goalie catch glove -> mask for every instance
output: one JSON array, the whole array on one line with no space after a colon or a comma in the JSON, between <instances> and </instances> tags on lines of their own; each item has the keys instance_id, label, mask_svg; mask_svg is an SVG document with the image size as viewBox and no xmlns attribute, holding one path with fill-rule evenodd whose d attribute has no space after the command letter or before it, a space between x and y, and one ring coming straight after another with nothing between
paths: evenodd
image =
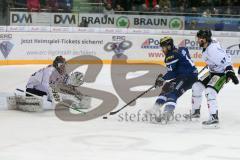
<instances>
[{"instance_id":1,"label":"goalie catch glove","mask_svg":"<svg viewBox=\"0 0 240 160\"><path fill-rule=\"evenodd\" d=\"M74 72L74 74L73 72L67 80L67 85L71 85L72 86L77 87L83 84L84 83L83 79L84 77L82 73L80 72Z\"/></svg>"},{"instance_id":2,"label":"goalie catch glove","mask_svg":"<svg viewBox=\"0 0 240 160\"><path fill-rule=\"evenodd\" d=\"M236 75L235 74L234 70L233 70L232 66L227 66L225 70L226 75L227 79L231 79L234 84L239 84L239 81Z\"/></svg>"},{"instance_id":3,"label":"goalie catch glove","mask_svg":"<svg viewBox=\"0 0 240 160\"><path fill-rule=\"evenodd\" d=\"M161 74L159 74L155 82L155 87L161 87L163 84L165 80L162 78L164 76Z\"/></svg>"}]
</instances>

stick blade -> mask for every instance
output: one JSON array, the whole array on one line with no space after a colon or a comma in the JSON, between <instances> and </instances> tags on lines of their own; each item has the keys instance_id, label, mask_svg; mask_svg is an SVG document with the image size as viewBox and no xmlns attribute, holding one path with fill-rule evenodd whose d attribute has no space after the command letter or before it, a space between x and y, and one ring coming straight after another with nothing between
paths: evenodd
<instances>
[{"instance_id":1,"label":"stick blade","mask_svg":"<svg viewBox=\"0 0 240 160\"><path fill-rule=\"evenodd\" d=\"M108 114L113 115L119 112L119 110L111 112Z\"/></svg>"}]
</instances>

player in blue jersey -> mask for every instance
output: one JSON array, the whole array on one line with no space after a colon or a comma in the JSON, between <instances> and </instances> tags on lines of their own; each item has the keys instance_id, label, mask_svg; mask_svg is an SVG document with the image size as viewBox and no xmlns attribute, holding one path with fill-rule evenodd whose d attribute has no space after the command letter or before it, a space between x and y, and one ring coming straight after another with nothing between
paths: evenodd
<instances>
[{"instance_id":1,"label":"player in blue jersey","mask_svg":"<svg viewBox=\"0 0 240 160\"><path fill-rule=\"evenodd\" d=\"M157 116L157 121L165 120L167 122L172 115L177 103L177 99L182 95L188 90L192 88L193 83L197 81L198 72L195 66L190 57L188 49L184 47L178 48L174 47L174 43L172 38L167 36L160 40L160 45L165 56L165 60L164 61L166 65L167 69L167 73L164 75L160 74L157 78L155 84L157 88L163 86L162 92L157 99L154 106L150 109L146 112ZM163 112L163 114L160 114L160 110L162 105L165 105Z\"/></svg>"}]
</instances>

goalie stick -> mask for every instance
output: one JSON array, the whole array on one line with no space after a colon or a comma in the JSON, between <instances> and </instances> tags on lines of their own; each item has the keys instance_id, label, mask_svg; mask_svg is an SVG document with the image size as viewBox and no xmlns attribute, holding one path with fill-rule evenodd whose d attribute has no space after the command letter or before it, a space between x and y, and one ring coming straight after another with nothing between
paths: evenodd
<instances>
[{"instance_id":1,"label":"goalie stick","mask_svg":"<svg viewBox=\"0 0 240 160\"><path fill-rule=\"evenodd\" d=\"M71 109L72 109L81 113L86 114L86 112L84 112L76 108L69 106L70 105L64 102L60 102L64 105L64 107ZM31 93L18 88L16 88L16 90L21 92L26 93L37 98L42 99L42 97ZM46 101L53 102L49 100L48 100Z\"/></svg>"}]
</instances>

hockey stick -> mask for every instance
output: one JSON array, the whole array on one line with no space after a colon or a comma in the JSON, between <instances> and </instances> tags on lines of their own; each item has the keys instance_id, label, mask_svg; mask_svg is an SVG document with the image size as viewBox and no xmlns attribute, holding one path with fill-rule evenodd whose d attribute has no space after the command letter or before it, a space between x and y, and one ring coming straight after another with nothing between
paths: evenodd
<instances>
[{"instance_id":1,"label":"hockey stick","mask_svg":"<svg viewBox=\"0 0 240 160\"><path fill-rule=\"evenodd\" d=\"M155 85L151 87L147 90L142 93L132 100L125 105L119 109L115 111L109 113L111 114L109 115L113 115L119 112L129 105L130 104L135 101L142 96L154 88L155 88Z\"/></svg>"},{"instance_id":2,"label":"hockey stick","mask_svg":"<svg viewBox=\"0 0 240 160\"><path fill-rule=\"evenodd\" d=\"M37 95L23 90L18 88L16 88L16 90L21 92L24 93L28 94L37 98L38 98L42 99L43 97ZM47 100L50 102L52 101Z\"/></svg>"},{"instance_id":3,"label":"hockey stick","mask_svg":"<svg viewBox=\"0 0 240 160\"><path fill-rule=\"evenodd\" d=\"M37 98L42 99L43 97L37 95L23 90L18 88L16 88L16 90L30 95ZM71 109L72 109L81 113L86 114L86 112L84 112L76 108L69 106L70 105L64 102L60 102L64 105L64 107ZM48 100L46 101L53 102L49 100Z\"/></svg>"},{"instance_id":4,"label":"hockey stick","mask_svg":"<svg viewBox=\"0 0 240 160\"><path fill-rule=\"evenodd\" d=\"M201 69L198 74L201 74L206 68L207 70L208 65L207 65Z\"/></svg>"},{"instance_id":5,"label":"hockey stick","mask_svg":"<svg viewBox=\"0 0 240 160\"><path fill-rule=\"evenodd\" d=\"M119 109L115 111L108 113L111 115L113 115L119 112L129 105L130 104L145 94L154 88L155 88L155 85L151 87L147 90L142 93L134 99ZM200 70L198 74L200 74L209 66L206 65L205 67Z\"/></svg>"}]
</instances>

